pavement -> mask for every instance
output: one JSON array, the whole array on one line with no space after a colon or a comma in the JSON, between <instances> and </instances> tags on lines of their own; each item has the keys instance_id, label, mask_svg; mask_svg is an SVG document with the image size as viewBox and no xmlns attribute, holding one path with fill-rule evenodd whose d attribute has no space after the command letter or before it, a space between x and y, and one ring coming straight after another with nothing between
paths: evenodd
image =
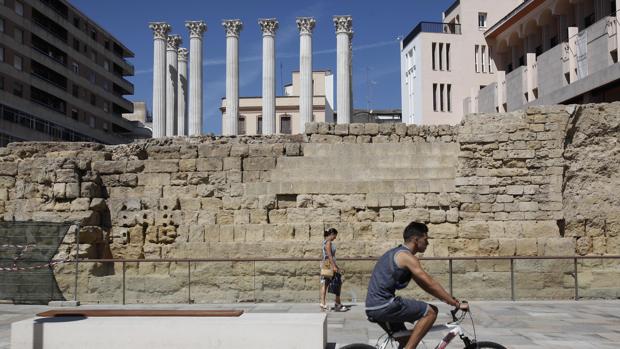
<instances>
[{"instance_id":1,"label":"pavement","mask_svg":"<svg viewBox=\"0 0 620 349\"><path fill-rule=\"evenodd\" d=\"M601 301L534 301L512 302L506 301L470 302L478 340L495 341L511 349L556 348L605 349L620 348L620 300ZM383 333L380 327L366 320L363 304L354 303L348 312L328 312L328 349L337 349L349 343L363 343L374 344ZM83 305L82 308L111 309L241 309L247 312L278 313L320 313L319 304L267 303L240 303L238 304L146 305ZM0 349L10 349L10 323L33 317L37 312L52 309L46 306L0 304ZM425 343L418 348L434 348L446 331L430 332ZM449 307L438 303L440 314L436 324L446 323L449 318ZM449 347L463 347L457 337ZM465 328L470 334L473 328L465 322Z\"/></svg>"}]
</instances>

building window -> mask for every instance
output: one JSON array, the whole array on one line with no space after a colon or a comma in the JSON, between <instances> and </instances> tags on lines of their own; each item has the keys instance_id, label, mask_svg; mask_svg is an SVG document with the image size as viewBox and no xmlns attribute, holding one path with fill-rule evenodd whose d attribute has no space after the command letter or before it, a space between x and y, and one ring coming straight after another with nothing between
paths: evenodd
<instances>
[{"instance_id":1,"label":"building window","mask_svg":"<svg viewBox=\"0 0 620 349\"><path fill-rule=\"evenodd\" d=\"M13 61L14 68L20 71L24 70L23 69L23 60L21 56L15 55L14 58L14 63Z\"/></svg>"},{"instance_id":2,"label":"building window","mask_svg":"<svg viewBox=\"0 0 620 349\"><path fill-rule=\"evenodd\" d=\"M4 32L5 28L4 23L4 19L2 18L0 18L0 32Z\"/></svg>"},{"instance_id":3,"label":"building window","mask_svg":"<svg viewBox=\"0 0 620 349\"><path fill-rule=\"evenodd\" d=\"M488 71L489 73L493 73L492 66L493 68L492 51L492 47L490 46L488 46L488 62L487 60L488 66Z\"/></svg>"},{"instance_id":4,"label":"building window","mask_svg":"<svg viewBox=\"0 0 620 349\"><path fill-rule=\"evenodd\" d=\"M79 97L79 88L76 84L72 85L72 95L77 98Z\"/></svg>"},{"instance_id":5,"label":"building window","mask_svg":"<svg viewBox=\"0 0 620 349\"><path fill-rule=\"evenodd\" d=\"M89 75L89 79L92 84L95 84L96 82L96 76L94 72L90 72Z\"/></svg>"},{"instance_id":6,"label":"building window","mask_svg":"<svg viewBox=\"0 0 620 349\"><path fill-rule=\"evenodd\" d=\"M97 33L95 29L91 29L91 31L90 35L92 39L96 41L97 39Z\"/></svg>"},{"instance_id":7,"label":"building window","mask_svg":"<svg viewBox=\"0 0 620 349\"><path fill-rule=\"evenodd\" d=\"M0 62L4 62L5 61L4 48L5 47L0 46Z\"/></svg>"},{"instance_id":8,"label":"building window","mask_svg":"<svg viewBox=\"0 0 620 349\"><path fill-rule=\"evenodd\" d=\"M79 28L80 26L80 18L78 17L74 17L73 19L73 23L74 27Z\"/></svg>"},{"instance_id":9,"label":"building window","mask_svg":"<svg viewBox=\"0 0 620 349\"><path fill-rule=\"evenodd\" d=\"M80 45L79 40L78 40L74 38L73 41L73 46L74 50L78 51L78 53L80 49Z\"/></svg>"},{"instance_id":10,"label":"building window","mask_svg":"<svg viewBox=\"0 0 620 349\"><path fill-rule=\"evenodd\" d=\"M104 90L109 91L109 82L106 80L103 81L103 86Z\"/></svg>"},{"instance_id":11,"label":"building window","mask_svg":"<svg viewBox=\"0 0 620 349\"><path fill-rule=\"evenodd\" d=\"M436 70L436 62L435 55L436 47L436 43L433 42L432 45L432 51L431 49L432 55L432 69L435 70Z\"/></svg>"},{"instance_id":12,"label":"building window","mask_svg":"<svg viewBox=\"0 0 620 349\"><path fill-rule=\"evenodd\" d=\"M439 43L438 45L438 49L439 65L439 70L443 70L443 45L444 47L443 43Z\"/></svg>"},{"instance_id":13,"label":"building window","mask_svg":"<svg viewBox=\"0 0 620 349\"><path fill-rule=\"evenodd\" d=\"M15 11L18 15L23 16L24 12L23 2L22 4L20 1L16 1L15 4Z\"/></svg>"},{"instance_id":14,"label":"building window","mask_svg":"<svg viewBox=\"0 0 620 349\"><path fill-rule=\"evenodd\" d=\"M433 111L437 112L437 84L435 83L433 83L432 93L433 95Z\"/></svg>"},{"instance_id":15,"label":"building window","mask_svg":"<svg viewBox=\"0 0 620 349\"><path fill-rule=\"evenodd\" d=\"M108 130L109 132L109 126L108 122L103 122L102 129L103 127L103 130L107 132Z\"/></svg>"},{"instance_id":16,"label":"building window","mask_svg":"<svg viewBox=\"0 0 620 349\"><path fill-rule=\"evenodd\" d=\"M78 120L78 110L74 108L71 111L71 115L72 119L77 120Z\"/></svg>"},{"instance_id":17,"label":"building window","mask_svg":"<svg viewBox=\"0 0 620 349\"><path fill-rule=\"evenodd\" d=\"M480 28L486 28L487 26L487 13L481 12L479 12L478 15L478 24Z\"/></svg>"},{"instance_id":18,"label":"building window","mask_svg":"<svg viewBox=\"0 0 620 349\"><path fill-rule=\"evenodd\" d=\"M283 134L292 134L291 123L291 117L288 115L282 115L280 118L280 133Z\"/></svg>"},{"instance_id":19,"label":"building window","mask_svg":"<svg viewBox=\"0 0 620 349\"><path fill-rule=\"evenodd\" d=\"M440 111L443 112L444 110L444 84L440 84L439 100L440 102Z\"/></svg>"},{"instance_id":20,"label":"building window","mask_svg":"<svg viewBox=\"0 0 620 349\"><path fill-rule=\"evenodd\" d=\"M238 134L241 135L245 135L246 133L246 120L244 116L239 116L238 121Z\"/></svg>"},{"instance_id":21,"label":"building window","mask_svg":"<svg viewBox=\"0 0 620 349\"><path fill-rule=\"evenodd\" d=\"M96 95L92 93L91 92L90 99L90 104L94 106L96 105Z\"/></svg>"},{"instance_id":22,"label":"building window","mask_svg":"<svg viewBox=\"0 0 620 349\"><path fill-rule=\"evenodd\" d=\"M450 71L450 43L446 43L446 70Z\"/></svg>"},{"instance_id":23,"label":"building window","mask_svg":"<svg viewBox=\"0 0 620 349\"><path fill-rule=\"evenodd\" d=\"M108 111L109 113L109 103L107 102L103 102L103 111L107 113Z\"/></svg>"},{"instance_id":24,"label":"building window","mask_svg":"<svg viewBox=\"0 0 620 349\"><path fill-rule=\"evenodd\" d=\"M478 73L480 72L479 61L479 45L475 45L475 53L474 57L475 63L475 72Z\"/></svg>"},{"instance_id":25,"label":"building window","mask_svg":"<svg viewBox=\"0 0 620 349\"><path fill-rule=\"evenodd\" d=\"M110 65L108 60L104 60L103 62L103 66L106 71L110 72Z\"/></svg>"},{"instance_id":26,"label":"building window","mask_svg":"<svg viewBox=\"0 0 620 349\"><path fill-rule=\"evenodd\" d=\"M95 117L91 115L90 117L89 115L89 125L91 128L95 128L96 126L96 122Z\"/></svg>"},{"instance_id":27,"label":"building window","mask_svg":"<svg viewBox=\"0 0 620 349\"><path fill-rule=\"evenodd\" d=\"M482 73L485 73L486 71L486 59L487 61L486 54L486 47L485 45L481 45L481 59Z\"/></svg>"},{"instance_id":28,"label":"building window","mask_svg":"<svg viewBox=\"0 0 620 349\"><path fill-rule=\"evenodd\" d=\"M13 94L18 97L23 97L23 85L20 84L15 82L13 86Z\"/></svg>"},{"instance_id":29,"label":"building window","mask_svg":"<svg viewBox=\"0 0 620 349\"><path fill-rule=\"evenodd\" d=\"M258 135L262 135L263 125L263 120L262 116L259 115L257 118L257 123L256 134Z\"/></svg>"},{"instance_id":30,"label":"building window","mask_svg":"<svg viewBox=\"0 0 620 349\"><path fill-rule=\"evenodd\" d=\"M0 76L0 90L4 90L4 77Z\"/></svg>"},{"instance_id":31,"label":"building window","mask_svg":"<svg viewBox=\"0 0 620 349\"><path fill-rule=\"evenodd\" d=\"M453 111L451 109L451 84L447 84L446 95L447 111L449 112Z\"/></svg>"},{"instance_id":32,"label":"building window","mask_svg":"<svg viewBox=\"0 0 620 349\"><path fill-rule=\"evenodd\" d=\"M79 74L79 64L75 62L73 62L72 65L72 69L74 73Z\"/></svg>"},{"instance_id":33,"label":"building window","mask_svg":"<svg viewBox=\"0 0 620 349\"><path fill-rule=\"evenodd\" d=\"M14 35L16 42L23 44L24 40L23 38L24 34L23 30L16 28L15 27Z\"/></svg>"}]
</instances>

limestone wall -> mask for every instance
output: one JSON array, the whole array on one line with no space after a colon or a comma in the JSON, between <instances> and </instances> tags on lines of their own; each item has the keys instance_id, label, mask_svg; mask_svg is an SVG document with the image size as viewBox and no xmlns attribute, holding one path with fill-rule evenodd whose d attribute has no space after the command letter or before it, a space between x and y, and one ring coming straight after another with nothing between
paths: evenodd
<instances>
[{"instance_id":1,"label":"limestone wall","mask_svg":"<svg viewBox=\"0 0 620 349\"><path fill-rule=\"evenodd\" d=\"M81 257L95 258L153 259L158 258L319 258L323 230L328 227L339 229L337 257L374 257L400 242L404 225L413 220L429 223L431 242L425 256L530 256L606 254L620 255L618 181L620 150L618 144L619 104L535 108L522 112L468 116L460 126L419 127L400 124L310 124L304 136L168 138L118 146L60 143L19 143L0 150L0 220L80 221ZM185 302L189 296L194 302L275 301L315 301L318 294L318 262L258 262L154 263L126 263L127 302ZM573 294L572 261L517 261L515 267L517 298L570 298ZM510 298L509 261L454 261L454 288L457 295L470 298L505 299ZM100 264L81 265L79 298L86 302L120 302L121 265ZM619 297L620 287L618 262L596 260L579 263L581 294L588 297ZM373 262L342 262L347 272L346 297L362 299ZM73 266L56 266L56 275L66 296L72 298ZM447 281L447 261L426 261L425 266L442 281ZM67 258L74 252L75 233L68 235L56 258ZM190 270L191 291L186 276Z\"/></svg>"}]
</instances>

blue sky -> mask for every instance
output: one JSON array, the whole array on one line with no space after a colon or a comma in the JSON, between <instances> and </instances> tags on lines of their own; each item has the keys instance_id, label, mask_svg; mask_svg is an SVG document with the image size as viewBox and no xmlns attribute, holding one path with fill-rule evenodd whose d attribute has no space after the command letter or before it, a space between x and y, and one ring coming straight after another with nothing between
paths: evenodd
<instances>
[{"instance_id":1,"label":"blue sky","mask_svg":"<svg viewBox=\"0 0 620 349\"><path fill-rule=\"evenodd\" d=\"M281 25L276 37L276 79L278 96L282 93L282 84L290 83L291 72L299 68L299 39L295 21L297 16L313 16L318 21L313 36L313 66L314 70L329 69L336 74L336 39L332 19L333 15L349 14L353 16L354 48L353 60L354 108L400 108L400 65L398 36L404 36L420 21L441 21L441 12L451 4L454 0L384 0L380 1L338 0L313 1L275 0L249 1L210 1L188 0L164 1L140 0L71 0L74 5L121 41L136 54L130 61L135 67L135 76L128 78L135 86L135 94L129 98L134 101L146 101L150 110L152 95L152 69L153 53L152 34L148 27L148 21L166 21L172 25L172 33L181 34L184 40L183 46L188 48L189 40L184 20L205 20L208 28L204 38L204 114L203 119L204 131L219 134L221 130L221 116L218 108L225 91L225 35L221 23L221 19L238 18L244 22L244 28L240 36L240 96L261 96L262 44L261 33L257 22L259 18L277 18Z\"/></svg>"}]
</instances>

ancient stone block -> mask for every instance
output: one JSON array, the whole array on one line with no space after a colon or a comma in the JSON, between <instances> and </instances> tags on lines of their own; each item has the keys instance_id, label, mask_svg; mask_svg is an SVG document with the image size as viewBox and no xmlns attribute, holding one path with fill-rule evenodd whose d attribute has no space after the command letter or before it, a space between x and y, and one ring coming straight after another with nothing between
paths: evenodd
<instances>
[{"instance_id":1,"label":"ancient stone block","mask_svg":"<svg viewBox=\"0 0 620 349\"><path fill-rule=\"evenodd\" d=\"M527 238L553 238L560 237L559 228L555 221L521 221L522 232L520 236Z\"/></svg>"},{"instance_id":2,"label":"ancient stone block","mask_svg":"<svg viewBox=\"0 0 620 349\"><path fill-rule=\"evenodd\" d=\"M275 169L276 161L274 157L251 157L243 159L243 169L251 171L251 170L255 170L261 171Z\"/></svg>"},{"instance_id":3,"label":"ancient stone block","mask_svg":"<svg viewBox=\"0 0 620 349\"><path fill-rule=\"evenodd\" d=\"M538 239L539 247L542 246L543 255L548 256L571 256L575 254L575 241L571 238L546 238L542 239Z\"/></svg>"},{"instance_id":4,"label":"ancient stone block","mask_svg":"<svg viewBox=\"0 0 620 349\"><path fill-rule=\"evenodd\" d=\"M379 130L379 124L375 123L367 123L365 124L364 125L364 134L367 135L374 136L378 134Z\"/></svg>"},{"instance_id":5,"label":"ancient stone block","mask_svg":"<svg viewBox=\"0 0 620 349\"><path fill-rule=\"evenodd\" d=\"M463 222L459 223L459 230L458 234L459 238L472 239L484 239L490 237L489 225L485 222L481 222L473 221L471 222Z\"/></svg>"},{"instance_id":6,"label":"ancient stone block","mask_svg":"<svg viewBox=\"0 0 620 349\"><path fill-rule=\"evenodd\" d=\"M269 210L269 223L273 224L276 223L286 223L288 219L287 218L287 210L285 209L271 209L273 210Z\"/></svg>"},{"instance_id":7,"label":"ancient stone block","mask_svg":"<svg viewBox=\"0 0 620 349\"><path fill-rule=\"evenodd\" d=\"M223 168L223 162L221 158L200 158L196 160L196 169L198 172L217 171L221 171Z\"/></svg>"},{"instance_id":8,"label":"ancient stone block","mask_svg":"<svg viewBox=\"0 0 620 349\"><path fill-rule=\"evenodd\" d=\"M336 126L335 124L334 134L336 135L345 136L349 134L349 124L337 124Z\"/></svg>"},{"instance_id":9,"label":"ancient stone block","mask_svg":"<svg viewBox=\"0 0 620 349\"><path fill-rule=\"evenodd\" d=\"M179 171L179 164L178 160L144 160L144 170L142 170L146 173L175 173Z\"/></svg>"},{"instance_id":10,"label":"ancient stone block","mask_svg":"<svg viewBox=\"0 0 620 349\"><path fill-rule=\"evenodd\" d=\"M443 223L445 224L430 224L428 233L430 238L435 239L452 239L457 238L457 225L455 224Z\"/></svg>"},{"instance_id":11,"label":"ancient stone block","mask_svg":"<svg viewBox=\"0 0 620 349\"><path fill-rule=\"evenodd\" d=\"M232 147L230 144L203 144L198 147L198 156L201 158L211 158L209 157L221 158L230 156L230 152Z\"/></svg>"},{"instance_id":12,"label":"ancient stone block","mask_svg":"<svg viewBox=\"0 0 620 349\"><path fill-rule=\"evenodd\" d=\"M170 185L170 177L171 177L169 173L139 173L138 176L138 185L143 186L155 187L159 187L163 186Z\"/></svg>"},{"instance_id":13,"label":"ancient stone block","mask_svg":"<svg viewBox=\"0 0 620 349\"><path fill-rule=\"evenodd\" d=\"M536 256L538 253L538 248L537 239L533 238L524 238L516 240L516 256Z\"/></svg>"}]
</instances>

